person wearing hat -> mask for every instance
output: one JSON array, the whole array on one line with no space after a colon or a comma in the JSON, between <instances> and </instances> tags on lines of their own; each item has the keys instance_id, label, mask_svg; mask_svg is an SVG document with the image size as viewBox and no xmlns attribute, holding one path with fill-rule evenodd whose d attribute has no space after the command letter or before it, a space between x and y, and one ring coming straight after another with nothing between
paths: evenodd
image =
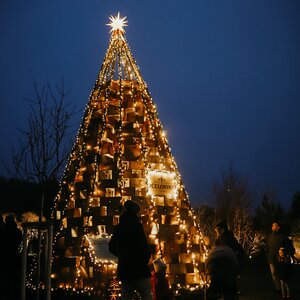
<instances>
[{"instance_id":1,"label":"person wearing hat","mask_svg":"<svg viewBox=\"0 0 300 300\"><path fill-rule=\"evenodd\" d=\"M151 282L150 278L151 274L148 265L150 257L150 251L142 224L139 217L140 207L136 202L129 200L124 203L124 211L120 218L120 223L115 228L109 243L109 251L118 258L117 276L121 283L122 300L130 300L134 298L135 291L138 292L142 300L152 300L151 287Z\"/></svg>"}]
</instances>

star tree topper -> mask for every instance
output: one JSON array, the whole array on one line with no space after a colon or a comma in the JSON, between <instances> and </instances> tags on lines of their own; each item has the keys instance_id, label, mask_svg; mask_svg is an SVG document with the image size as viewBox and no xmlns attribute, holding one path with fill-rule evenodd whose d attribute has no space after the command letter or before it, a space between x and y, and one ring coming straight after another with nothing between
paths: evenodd
<instances>
[{"instance_id":1,"label":"star tree topper","mask_svg":"<svg viewBox=\"0 0 300 300\"><path fill-rule=\"evenodd\" d=\"M109 17L109 18L111 22L105 25L112 27L111 28L110 32L116 33L117 32L124 33L125 31L123 27L128 26L127 24L128 22L126 19L126 17L122 18L121 19L119 11L116 17L112 16Z\"/></svg>"}]
</instances>

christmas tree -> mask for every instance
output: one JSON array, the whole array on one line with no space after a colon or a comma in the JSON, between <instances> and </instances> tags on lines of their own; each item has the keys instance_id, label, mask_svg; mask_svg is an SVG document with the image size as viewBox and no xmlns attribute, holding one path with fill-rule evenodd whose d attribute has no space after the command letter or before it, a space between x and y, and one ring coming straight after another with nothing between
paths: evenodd
<instances>
[{"instance_id":1,"label":"christmas tree","mask_svg":"<svg viewBox=\"0 0 300 300\"><path fill-rule=\"evenodd\" d=\"M126 18L121 18L118 13L117 17L110 17L111 39L99 74L89 99L81 125L62 179L59 192L55 200L53 218L58 225L54 248L52 286L66 289L103 292L108 287L118 289L115 278L116 272L116 259L107 251L107 244L112 233L114 225L118 224L124 201L131 199L141 206L141 218L154 258L159 257L167 264L167 272L170 283L174 288L192 288L201 287L204 283L201 276L201 267L206 257L206 249L177 166L171 151L154 103L126 41L124 28L127 24Z\"/></svg>"}]
</instances>

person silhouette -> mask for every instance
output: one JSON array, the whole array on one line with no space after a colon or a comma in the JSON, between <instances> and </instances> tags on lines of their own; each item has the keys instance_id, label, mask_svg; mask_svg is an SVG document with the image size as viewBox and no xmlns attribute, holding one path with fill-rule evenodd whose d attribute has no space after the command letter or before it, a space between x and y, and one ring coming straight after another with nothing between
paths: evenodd
<instances>
[{"instance_id":1,"label":"person silhouette","mask_svg":"<svg viewBox=\"0 0 300 300\"><path fill-rule=\"evenodd\" d=\"M152 282L153 298L155 300L171 300L173 299L173 295L171 289L169 288L169 284L168 280L166 276L166 271L167 267L165 263L160 259L157 259L153 261L153 265L152 278L151 277Z\"/></svg>"},{"instance_id":2,"label":"person silhouette","mask_svg":"<svg viewBox=\"0 0 300 300\"><path fill-rule=\"evenodd\" d=\"M17 226L14 215L7 215L5 219L5 223L3 226L2 245L3 263L4 279L3 283L5 288L5 294L4 299L15 300L19 299L19 286L20 288L19 280L20 280L19 276L21 269L21 257L19 253L19 247L21 243L22 239L22 232Z\"/></svg>"},{"instance_id":3,"label":"person silhouette","mask_svg":"<svg viewBox=\"0 0 300 300\"><path fill-rule=\"evenodd\" d=\"M121 282L121 287L122 299L127 300L132 300L136 291L138 292L142 300L152 300L151 287L151 279L150 281L151 274L148 265L151 254L150 251L142 224L139 218L140 207L135 201L127 200L124 205L124 211L120 218L120 223L115 228L109 243L109 251L118 258L117 275L118 278Z\"/></svg>"},{"instance_id":4,"label":"person silhouette","mask_svg":"<svg viewBox=\"0 0 300 300\"><path fill-rule=\"evenodd\" d=\"M295 252L295 249L293 245L291 240L284 234L281 231L281 227L279 222L275 220L272 224L271 229L272 231L267 240L266 247L266 253L270 269L270 272L273 280L275 292L279 293L281 289L279 277L278 279L278 273L276 270L276 265L278 253L280 247L284 247L287 254L293 257Z\"/></svg>"},{"instance_id":5,"label":"person silhouette","mask_svg":"<svg viewBox=\"0 0 300 300\"><path fill-rule=\"evenodd\" d=\"M225 245L231 248L234 252L238 259L239 265L239 267L238 272L241 273L243 267L245 256L245 251L242 245L238 242L233 233L228 227L227 221L224 219L216 225L215 231L217 237L215 241L215 245Z\"/></svg>"},{"instance_id":6,"label":"person silhouette","mask_svg":"<svg viewBox=\"0 0 300 300\"><path fill-rule=\"evenodd\" d=\"M5 291L5 286L4 282L5 278L5 273L4 266L5 260L3 243L5 242L4 237L4 222L2 212L0 212L0 239L1 243L0 252L0 289L1 291Z\"/></svg>"},{"instance_id":7,"label":"person silhouette","mask_svg":"<svg viewBox=\"0 0 300 300\"><path fill-rule=\"evenodd\" d=\"M211 282L208 291L210 299L218 300L221 296L225 300L233 300L237 299L237 285L238 265L238 261L237 257L232 249L228 246L224 244L218 244L213 247L209 252L206 262L206 273L210 276Z\"/></svg>"},{"instance_id":8,"label":"person silhouette","mask_svg":"<svg viewBox=\"0 0 300 300\"><path fill-rule=\"evenodd\" d=\"M292 269L291 258L284 247L280 247L278 253L277 260L275 266L280 283L282 296L282 299L291 299L290 295L290 291L289 282L291 277Z\"/></svg>"}]
</instances>

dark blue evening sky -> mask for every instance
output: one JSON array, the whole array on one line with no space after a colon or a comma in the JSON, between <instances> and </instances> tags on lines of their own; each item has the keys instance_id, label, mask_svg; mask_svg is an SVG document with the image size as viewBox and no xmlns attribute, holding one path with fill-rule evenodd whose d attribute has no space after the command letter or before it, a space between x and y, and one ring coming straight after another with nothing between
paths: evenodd
<instances>
[{"instance_id":1,"label":"dark blue evening sky","mask_svg":"<svg viewBox=\"0 0 300 300\"><path fill-rule=\"evenodd\" d=\"M192 204L209 203L210 190L213 179L220 178L222 169L227 169L232 164L237 172L247 176L251 184L256 190L258 202L265 191L275 191L278 200L287 206L295 192L300 190L300 0L197 0L193 1L91 0L0 0L0 68L1 72L0 85L1 133L0 156L8 160L11 149L17 142L18 129L25 126L30 105L22 97L33 97L33 85L35 81L41 86L46 82L57 83L64 76L66 86L71 88L71 95L67 99L83 111L103 60L109 41L108 17L119 12L128 19L129 25L126 29L126 38L157 106L160 119L168 135L168 139L191 200ZM0 174L6 175L1 166ZM78 116L76 123L82 119Z\"/></svg>"}]
</instances>

